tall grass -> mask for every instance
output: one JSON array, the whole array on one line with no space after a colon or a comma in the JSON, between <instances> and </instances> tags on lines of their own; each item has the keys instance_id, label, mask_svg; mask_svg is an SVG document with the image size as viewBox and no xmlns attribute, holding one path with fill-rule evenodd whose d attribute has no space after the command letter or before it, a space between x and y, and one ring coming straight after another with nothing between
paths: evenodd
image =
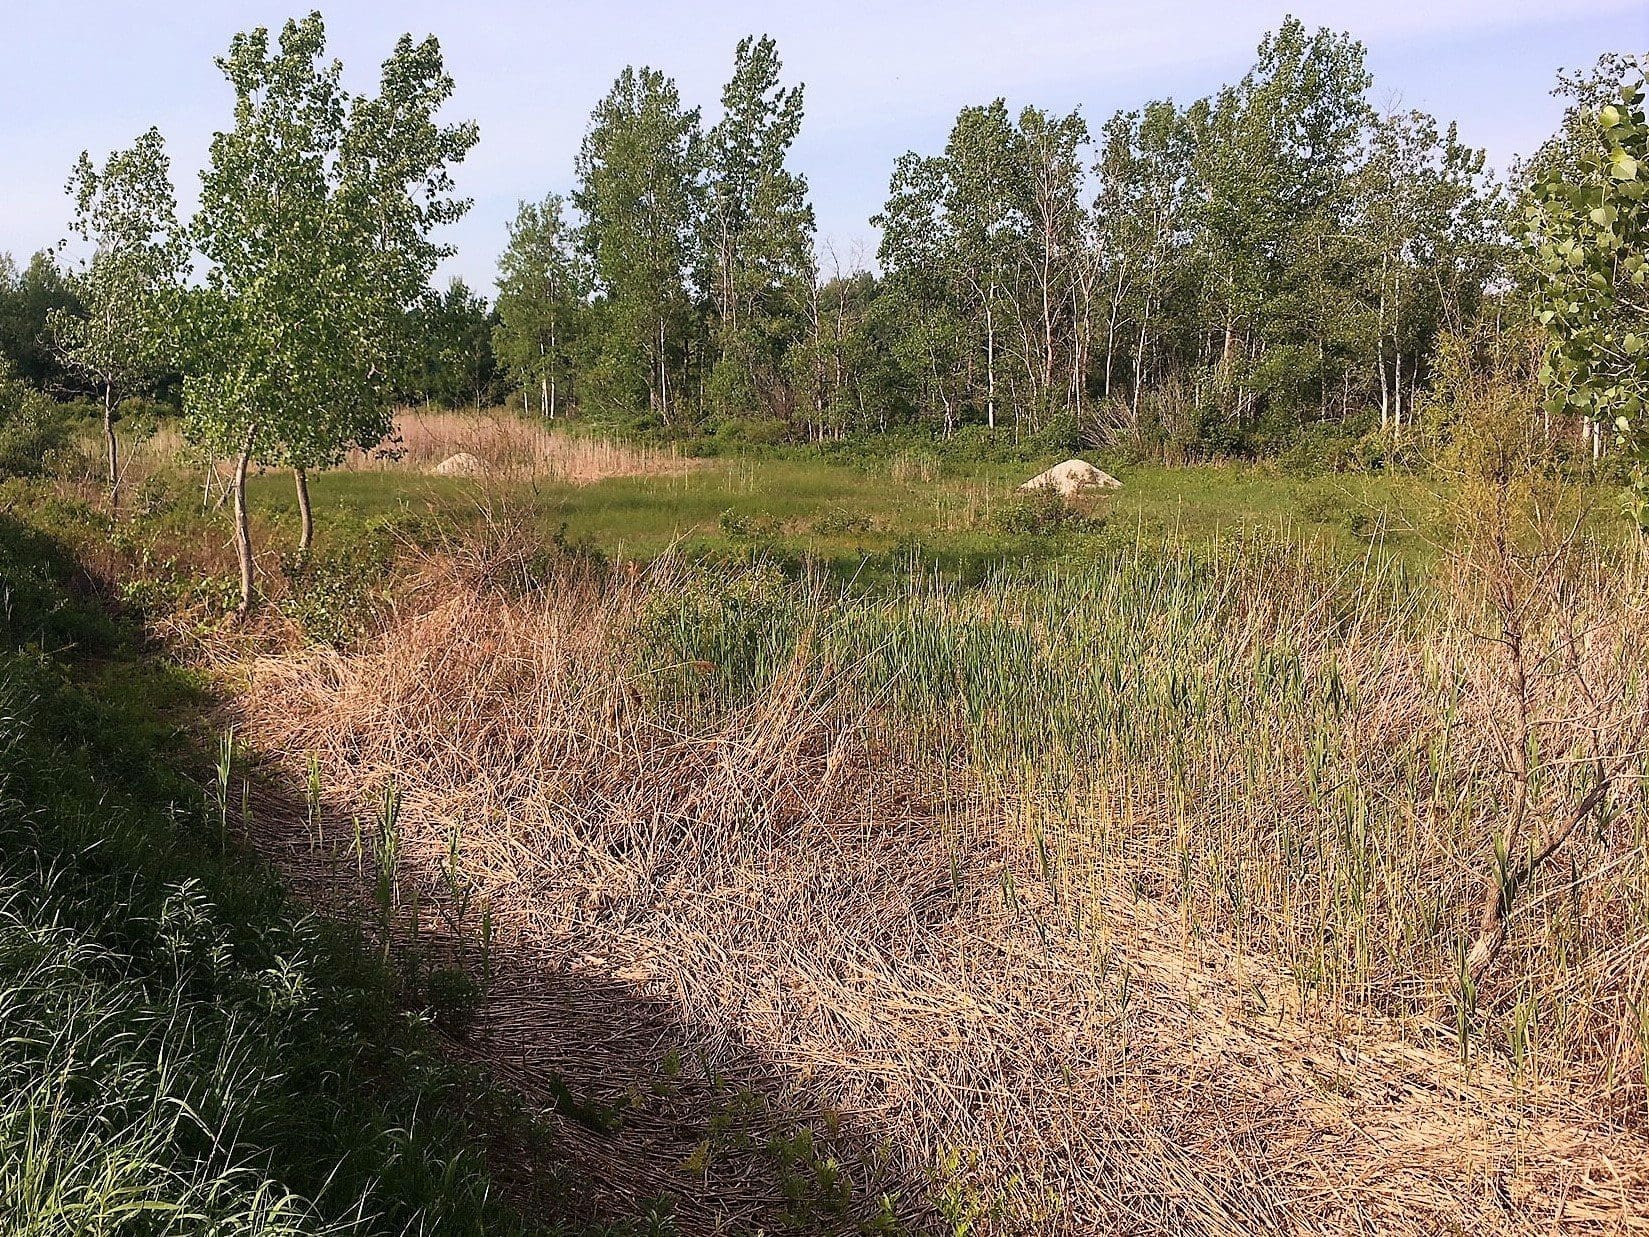
<instances>
[{"instance_id":1,"label":"tall grass","mask_svg":"<svg viewBox=\"0 0 1649 1237\"><path fill-rule=\"evenodd\" d=\"M404 990L355 934L301 914L271 871L239 847L246 770L231 744L222 749L218 781L204 789L175 771L174 714L156 715L188 701L189 685L165 669L137 659L121 628L71 588L81 579L47 541L0 520L0 586L6 601L0 633L0 1232L24 1234L250 1234L499 1233L576 1230L587 1203L564 1179L558 1196L545 1178L540 1223L525 1223L508 1203L482 1152L505 1145L514 1159L554 1168L560 1162L534 1126L471 1071L439 1054L417 991Z\"/></svg>"},{"instance_id":2,"label":"tall grass","mask_svg":"<svg viewBox=\"0 0 1649 1237\"><path fill-rule=\"evenodd\" d=\"M1104 556L1090 569L958 588L915 574L900 591L864 594L761 567L704 569L667 561L628 577L570 563L536 575L534 547L504 538L465 557L430 561L382 638L357 655L318 650L261 659L240 708L256 743L318 767L346 811L372 804L392 778L401 800L400 879L439 899L434 877L459 865L495 916L488 929L554 964L596 970L674 1005L702 1032L705 1071L740 1069L732 1044L755 1049L887 1144L854 1178L862 1193L902 1182L907 1213L963 1231L1424 1231L1501 1232L1620 1222L1649 1203L1649 1181L1609 1166L1642 1161L1649 911L1641 750L1603 812L1517 903L1500 966L1479 990L1462 976L1483 881L1492 873L1507 772L1496 738L1507 697L1484 640L1486 613L1475 587L1372 560L1351 568L1260 538L1201 554L1143 546ZM1562 673L1540 680L1538 707L1554 719L1544 777L1554 796L1588 736L1628 743L1645 684L1649 605L1641 563L1603 555L1578 564L1564 583L1585 647L1550 628L1530 640L1581 658L1599 709ZM502 1012L493 1050L555 1054L527 1019Z\"/></svg>"},{"instance_id":3,"label":"tall grass","mask_svg":"<svg viewBox=\"0 0 1649 1237\"><path fill-rule=\"evenodd\" d=\"M612 477L677 475L693 466L674 449L663 449L575 434L503 409L474 413L404 408L396 413L393 431L385 441L370 448L351 450L342 464L349 471L430 471L457 454L469 454L477 460L477 475L514 482L549 481L580 485Z\"/></svg>"}]
</instances>

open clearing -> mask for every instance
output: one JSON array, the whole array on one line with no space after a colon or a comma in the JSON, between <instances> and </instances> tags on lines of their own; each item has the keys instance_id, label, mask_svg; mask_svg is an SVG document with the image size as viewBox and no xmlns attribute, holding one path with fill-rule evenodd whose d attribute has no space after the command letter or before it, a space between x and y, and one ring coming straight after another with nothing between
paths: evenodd
<instances>
[{"instance_id":1,"label":"open clearing","mask_svg":"<svg viewBox=\"0 0 1649 1237\"><path fill-rule=\"evenodd\" d=\"M433 479L402 469L317 475L316 499L355 520L415 509L489 513L456 547L403 560L392 618L360 649L208 642L238 730L265 758L256 837L320 905L380 905L382 928L403 949L486 964L485 993L456 1043L549 1110L570 1089L600 1120L553 1118L576 1159L621 1210L668 1193L685 1232L780 1224L999 1232L1628 1232L1649 1212L1648 1148L1628 1116L1641 1101L1645 801L1634 794L1521 904L1496 983L1462 1007L1459 953L1491 855L1483 820L1504 801L1503 686L1483 672L1468 582L1415 570L1446 526L1437 495L1405 478L1298 481L1261 468L1133 469L1096 529L1004 535L992 515L1024 471L1005 464L958 476L903 460L858 468L783 457L664 467L601 480ZM1592 724L1629 736L1649 626L1639 567L1574 576L1575 600L1598 620L1584 654L1609 709ZM562 525L567 539L656 563L626 572L541 552ZM1554 674L1540 684L1542 710L1574 715L1576 682ZM283 477L265 476L258 502L278 505ZM1557 626L1529 637L1565 647Z\"/></svg>"},{"instance_id":2,"label":"open clearing","mask_svg":"<svg viewBox=\"0 0 1649 1237\"><path fill-rule=\"evenodd\" d=\"M1038 536L1014 532L1003 516L1022 500L1016 487L1040 467L1023 461L951 464L917 449L857 463L807 450L768 451L753 456L688 460L669 452L640 449L575 432L547 430L506 414L413 413L398 419L407 454L395 461L360 453L343 469L316 474L310 482L317 513L350 520L410 511L472 513L479 504L513 504L531 509L541 533L565 535L615 557L647 561L668 549L780 553L811 558L851 574L903 574L913 558L974 579L993 566L1029 561L1085 562L1097 552L1140 539L1198 544L1255 531L1320 544L1349 560L1370 553L1426 563L1451 532L1435 485L1408 477L1359 474L1303 480L1266 465L1114 466L1125 488L1095 497L1097 527L1080 535ZM290 478L273 472L251 480L257 508L277 527L295 527L297 509ZM475 479L429 476L430 466L463 450L502 465Z\"/></svg>"}]
</instances>

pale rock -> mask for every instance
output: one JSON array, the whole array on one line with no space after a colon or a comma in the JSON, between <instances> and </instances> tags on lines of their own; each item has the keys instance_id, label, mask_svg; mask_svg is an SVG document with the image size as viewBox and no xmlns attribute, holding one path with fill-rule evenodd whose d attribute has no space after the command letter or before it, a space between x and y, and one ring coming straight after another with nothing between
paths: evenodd
<instances>
[{"instance_id":1,"label":"pale rock","mask_svg":"<svg viewBox=\"0 0 1649 1237\"><path fill-rule=\"evenodd\" d=\"M1073 458L1056 465L1021 485L1018 489L1027 490L1050 488L1067 497L1089 489L1112 489L1121 488L1122 484L1118 479L1082 460Z\"/></svg>"},{"instance_id":2,"label":"pale rock","mask_svg":"<svg viewBox=\"0 0 1649 1237\"><path fill-rule=\"evenodd\" d=\"M488 469L484 461L469 452L460 452L445 459L430 469L431 475L454 477L476 477L486 475Z\"/></svg>"}]
</instances>

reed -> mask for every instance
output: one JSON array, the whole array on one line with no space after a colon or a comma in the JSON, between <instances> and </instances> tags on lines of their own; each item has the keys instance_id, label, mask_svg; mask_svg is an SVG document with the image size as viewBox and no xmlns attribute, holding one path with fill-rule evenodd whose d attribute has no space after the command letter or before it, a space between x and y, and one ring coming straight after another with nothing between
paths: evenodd
<instances>
[{"instance_id":1,"label":"reed","mask_svg":"<svg viewBox=\"0 0 1649 1237\"><path fill-rule=\"evenodd\" d=\"M738 1072L736 1045L783 1069L798 1092L869 1125L888 1153L851 1171L861 1195L902 1180L904 1219L988 1232L1185 1231L1604 1231L1649 1207L1645 1163L1645 973L1649 966L1649 826L1641 730L1649 605L1643 561L1595 547L1564 562L1564 611L1530 615L1531 707L1545 720L1537 779L1555 805L1598 743L1626 756L1607 799L1513 905L1495 967L1479 979L1465 965L1509 796L1505 685L1491 654L1492 600L1471 573L1416 575L1373 558L1351 567L1257 535L1199 553L1140 543L1074 572L1011 575L965 590L916 573L900 589L867 594L763 566L701 567L666 558L644 571L611 574L570 561L535 576L536 546L506 537L424 563L386 630L363 652L285 651L255 660L236 720L258 748L317 766L343 812L398 798L395 873L428 902L485 905L487 939L668 1003L701 1033L702 1070ZM578 1071L580 1037L533 1024L503 998L477 1029L484 1050ZM608 1009L579 1011L596 1036Z\"/></svg>"},{"instance_id":2,"label":"reed","mask_svg":"<svg viewBox=\"0 0 1649 1237\"><path fill-rule=\"evenodd\" d=\"M349 451L341 465L346 471L429 472L455 455L468 454L480 462L477 475L512 482L555 482L582 485L609 478L672 476L688 471L693 465L675 450L633 445L606 438L575 434L503 409L474 412L407 409L397 411L392 432L381 444Z\"/></svg>"}]
</instances>

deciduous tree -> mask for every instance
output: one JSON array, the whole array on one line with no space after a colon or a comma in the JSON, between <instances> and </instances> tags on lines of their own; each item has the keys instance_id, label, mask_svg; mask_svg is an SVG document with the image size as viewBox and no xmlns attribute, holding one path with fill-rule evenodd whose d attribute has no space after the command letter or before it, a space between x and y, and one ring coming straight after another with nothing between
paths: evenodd
<instances>
[{"instance_id":1,"label":"deciduous tree","mask_svg":"<svg viewBox=\"0 0 1649 1237\"><path fill-rule=\"evenodd\" d=\"M304 471L335 459L349 443L374 441L387 429L387 392L406 349L401 323L445 249L430 240L430 230L461 215L468 203L452 198L449 165L461 159L476 139L473 125L439 125L434 116L453 91L435 41L402 38L384 64L377 96L350 99L340 86L341 65L325 60L325 29L319 13L286 23L275 46L264 27L236 36L219 64L235 93L234 127L214 136L194 230L208 267L197 314L199 362L184 384L187 426L195 437L234 461L232 492L243 613L255 603L255 570L246 502L246 476L253 463L288 465L297 472L305 549L311 533Z\"/></svg>"},{"instance_id":2,"label":"deciduous tree","mask_svg":"<svg viewBox=\"0 0 1649 1237\"><path fill-rule=\"evenodd\" d=\"M582 240L594 273L601 327L592 378L606 402L628 408L645 400L653 413L668 425L679 414L696 339L695 286L702 264L697 248L702 190L703 143L698 109L685 109L674 81L655 69L627 67L595 110L577 160L578 184L571 199L583 217Z\"/></svg>"},{"instance_id":3,"label":"deciduous tree","mask_svg":"<svg viewBox=\"0 0 1649 1237\"><path fill-rule=\"evenodd\" d=\"M1540 320L1550 340L1543 373L1549 413L1576 413L1614 436L1633 458L1631 511L1641 527L1649 531L1649 361L1649 122L1645 116L1643 78L1622 86L1616 100L1594 113L1592 148L1581 152L1568 173L1559 164L1554 175L1534 185L1529 208L1529 254L1536 273Z\"/></svg>"},{"instance_id":4,"label":"deciduous tree","mask_svg":"<svg viewBox=\"0 0 1649 1237\"><path fill-rule=\"evenodd\" d=\"M188 261L188 244L177 222L175 197L160 131L150 128L131 148L111 154L100 169L82 152L67 187L75 203L74 230L91 250L71 279L79 310L52 309L49 321L54 344L65 366L97 386L102 398L108 486L111 509L118 509L122 470L115 426L117 402L153 378L176 357L175 321L180 306L179 293Z\"/></svg>"},{"instance_id":5,"label":"deciduous tree","mask_svg":"<svg viewBox=\"0 0 1649 1237\"><path fill-rule=\"evenodd\" d=\"M571 385L573 352L580 320L585 311L589 283L586 263L564 218L562 196L552 193L540 203L521 203L509 230L509 243L499 262L497 313L500 321L493 335L495 354L525 388L537 388L541 416L554 418Z\"/></svg>"},{"instance_id":6,"label":"deciduous tree","mask_svg":"<svg viewBox=\"0 0 1649 1237\"><path fill-rule=\"evenodd\" d=\"M787 156L800 130L803 114L803 87L780 85L782 66L773 38L744 38L737 47L734 71L722 94L723 115L707 135L702 246L710 261L715 310L714 339L715 362L709 380L713 401L727 410L747 412L758 405L773 415L788 416L790 400L785 381L784 355L802 332L804 302L810 282L814 220L805 179L787 166Z\"/></svg>"}]
</instances>

